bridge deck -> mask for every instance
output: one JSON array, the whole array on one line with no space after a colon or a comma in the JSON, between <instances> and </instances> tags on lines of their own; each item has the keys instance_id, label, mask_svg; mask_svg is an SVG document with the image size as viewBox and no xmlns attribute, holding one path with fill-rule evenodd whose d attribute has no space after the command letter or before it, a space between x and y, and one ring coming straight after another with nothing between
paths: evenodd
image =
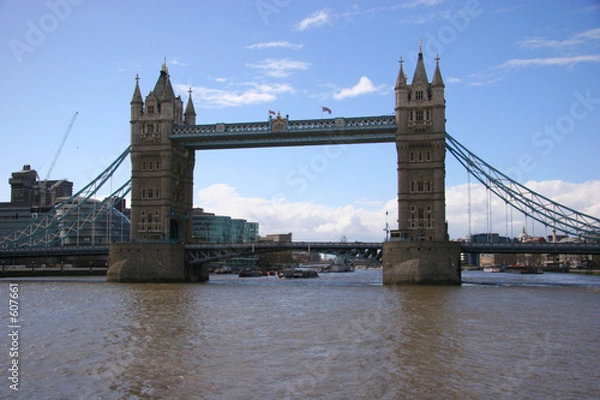
<instances>
[{"instance_id":1,"label":"bridge deck","mask_svg":"<svg viewBox=\"0 0 600 400\"><path fill-rule=\"evenodd\" d=\"M171 140L182 142L188 147L196 150L242 148L297 146L337 144L379 143L394 142L397 126L394 114L385 116L346 118L341 118L306 120L288 120L284 118L271 119L265 122L253 122L228 124L224 123L192 126L180 125L174 126L170 135Z\"/></svg>"},{"instance_id":2,"label":"bridge deck","mask_svg":"<svg viewBox=\"0 0 600 400\"><path fill-rule=\"evenodd\" d=\"M195 263L208 262L215 259L223 259L243 255L284 250L315 251L334 254L341 253L368 258L379 258L384 243L376 242L293 242L289 243L255 242L253 243L229 244L190 244L185 246L188 261ZM600 243L493 243L461 243L461 253L519 253L552 254L600 254ZM28 257L60 256L77 255L108 255L108 246L75 246L4 248L0 249L0 259ZM417 246L427 247L427 242L412 242Z\"/></svg>"}]
</instances>

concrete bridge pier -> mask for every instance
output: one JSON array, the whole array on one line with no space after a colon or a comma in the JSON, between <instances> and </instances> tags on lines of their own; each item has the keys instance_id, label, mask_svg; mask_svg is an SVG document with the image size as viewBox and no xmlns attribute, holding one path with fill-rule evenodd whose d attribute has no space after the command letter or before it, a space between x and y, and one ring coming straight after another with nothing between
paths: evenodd
<instances>
[{"instance_id":1,"label":"concrete bridge pier","mask_svg":"<svg viewBox=\"0 0 600 400\"><path fill-rule=\"evenodd\" d=\"M205 282L209 280L209 264L193 264L195 265L186 264L186 276L188 281L193 282Z\"/></svg>"},{"instance_id":2,"label":"concrete bridge pier","mask_svg":"<svg viewBox=\"0 0 600 400\"><path fill-rule=\"evenodd\" d=\"M447 285L461 285L460 243L445 241L392 241L383 243L383 284L414 284Z\"/></svg>"},{"instance_id":3,"label":"concrete bridge pier","mask_svg":"<svg viewBox=\"0 0 600 400\"><path fill-rule=\"evenodd\" d=\"M185 249L183 244L140 242L132 242L128 243L119 243L111 244L109 250L109 268L107 272L107 281L112 282L186 282L190 280L185 263Z\"/></svg>"}]
</instances>

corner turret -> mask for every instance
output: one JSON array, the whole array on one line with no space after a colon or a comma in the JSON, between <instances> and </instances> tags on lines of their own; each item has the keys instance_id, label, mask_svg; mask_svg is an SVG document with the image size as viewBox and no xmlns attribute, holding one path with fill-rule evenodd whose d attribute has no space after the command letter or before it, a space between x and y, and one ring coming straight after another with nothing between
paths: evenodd
<instances>
[{"instance_id":1,"label":"corner turret","mask_svg":"<svg viewBox=\"0 0 600 400\"><path fill-rule=\"evenodd\" d=\"M130 101L131 107L131 119L133 120L138 119L142 116L144 103L142 98L141 93L139 86L139 77L140 76L136 75L136 84L131 102Z\"/></svg>"},{"instance_id":2,"label":"corner turret","mask_svg":"<svg viewBox=\"0 0 600 400\"><path fill-rule=\"evenodd\" d=\"M184 123L187 125L195 125L196 123L196 115L194 107L192 100L192 90L190 86L189 92L189 96L188 100L184 114Z\"/></svg>"},{"instance_id":3,"label":"corner turret","mask_svg":"<svg viewBox=\"0 0 600 400\"><path fill-rule=\"evenodd\" d=\"M444 95L445 85L443 81L439 66L439 62L440 58L436 54L436 66L432 82L431 83L431 92L432 102L437 105L442 106L445 104L445 100Z\"/></svg>"}]
</instances>

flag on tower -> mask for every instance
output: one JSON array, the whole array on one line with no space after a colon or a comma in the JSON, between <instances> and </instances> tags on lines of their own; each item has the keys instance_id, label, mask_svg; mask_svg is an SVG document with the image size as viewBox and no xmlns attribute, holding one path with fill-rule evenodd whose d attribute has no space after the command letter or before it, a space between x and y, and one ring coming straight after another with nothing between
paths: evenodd
<instances>
[{"instance_id":1,"label":"flag on tower","mask_svg":"<svg viewBox=\"0 0 600 400\"><path fill-rule=\"evenodd\" d=\"M269 115L275 115L276 114L275 111L271 110L268 111Z\"/></svg>"},{"instance_id":2,"label":"flag on tower","mask_svg":"<svg viewBox=\"0 0 600 400\"><path fill-rule=\"evenodd\" d=\"M324 112L328 112L330 114L332 113L331 109L327 107L324 107L323 105L322 110Z\"/></svg>"}]
</instances>

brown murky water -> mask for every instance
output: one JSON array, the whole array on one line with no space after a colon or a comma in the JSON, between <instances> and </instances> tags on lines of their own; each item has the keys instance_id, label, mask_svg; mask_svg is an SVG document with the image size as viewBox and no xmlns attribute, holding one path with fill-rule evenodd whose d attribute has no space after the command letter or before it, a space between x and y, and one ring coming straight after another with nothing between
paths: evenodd
<instances>
[{"instance_id":1,"label":"brown murky water","mask_svg":"<svg viewBox=\"0 0 600 400\"><path fill-rule=\"evenodd\" d=\"M19 281L21 329L19 339L19 393L12 391L6 378L0 390L0 398L84 399L284 399L325 398L329 399L468 398L591 398L600 394L600 277L551 274L529 276L465 272L463 287L390 287L381 285L381 271L359 271L345 274L323 274L316 279L282 281L274 277L242 278L235 276L212 276L208 284L111 284L97 278L86 279ZM10 365L8 356L9 338L3 333L2 367L5 372ZM8 281L0 281L0 297L8 300ZM0 326L9 334L9 317L7 308Z\"/></svg>"}]
</instances>

